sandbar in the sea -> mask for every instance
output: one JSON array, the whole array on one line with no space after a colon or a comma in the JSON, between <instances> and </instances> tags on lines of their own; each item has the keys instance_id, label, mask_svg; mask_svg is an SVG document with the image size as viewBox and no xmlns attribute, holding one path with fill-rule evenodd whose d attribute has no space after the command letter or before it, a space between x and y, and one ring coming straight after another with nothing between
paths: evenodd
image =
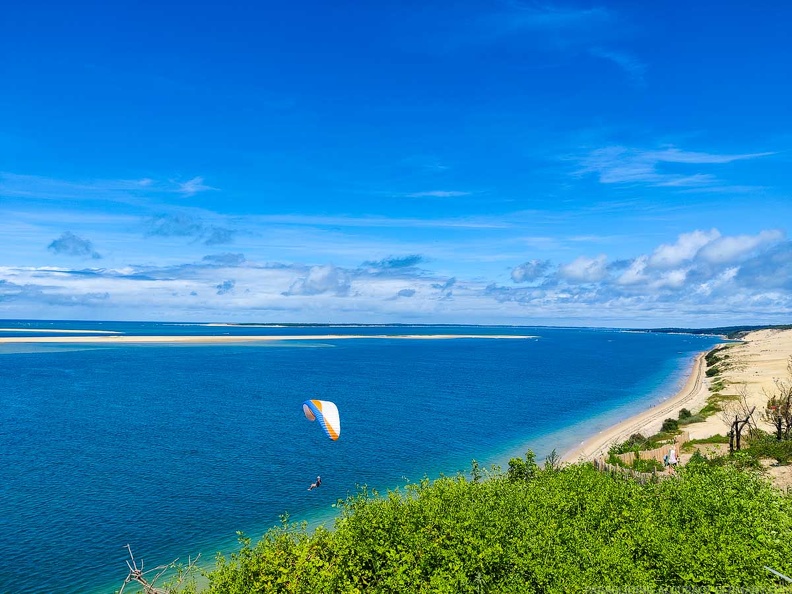
<instances>
[{"instance_id":1,"label":"sandbar in the sea","mask_svg":"<svg viewBox=\"0 0 792 594\"><path fill-rule=\"evenodd\" d=\"M425 335L419 334L345 335L330 334L328 335L189 335L167 335L147 336L125 335L99 336L34 336L0 337L0 344L13 343L62 343L107 344L187 343L196 344L236 343L261 342L339 340L362 339L388 339L433 340L468 339L535 339L537 336L519 335L455 334L439 334Z\"/></svg>"},{"instance_id":2,"label":"sandbar in the sea","mask_svg":"<svg viewBox=\"0 0 792 594\"><path fill-rule=\"evenodd\" d=\"M76 334L93 334L116 335L121 333L117 331L101 330L66 329L34 328L0 328L0 332L13 332L36 333Z\"/></svg>"}]
</instances>

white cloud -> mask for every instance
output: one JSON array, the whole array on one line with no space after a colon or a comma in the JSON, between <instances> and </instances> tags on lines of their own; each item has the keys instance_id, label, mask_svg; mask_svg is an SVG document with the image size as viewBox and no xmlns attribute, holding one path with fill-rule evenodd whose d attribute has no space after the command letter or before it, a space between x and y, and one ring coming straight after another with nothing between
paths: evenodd
<instances>
[{"instance_id":1,"label":"white cloud","mask_svg":"<svg viewBox=\"0 0 792 594\"><path fill-rule=\"evenodd\" d=\"M717 229L713 229L708 232L699 230L679 235L677 241L673 244L664 244L655 249L648 262L651 267L660 268L672 268L681 264L694 258L701 248L720 237L720 233Z\"/></svg>"},{"instance_id":2,"label":"white cloud","mask_svg":"<svg viewBox=\"0 0 792 594\"><path fill-rule=\"evenodd\" d=\"M604 279L607 273L606 268L606 255L600 255L594 258L583 256L579 257L571 263L564 265L559 268L559 277L571 283L591 283L600 281Z\"/></svg>"},{"instance_id":3,"label":"white cloud","mask_svg":"<svg viewBox=\"0 0 792 594\"><path fill-rule=\"evenodd\" d=\"M291 321L423 321L527 323L566 323L573 318L589 324L630 320L639 325L687 320L687 325L702 326L719 316L722 322L745 323L750 320L770 321L792 314L792 246L779 231L768 230L748 235L724 236L715 229L681 234L675 241L629 259L609 261L606 255L584 256L559 264L530 259L512 270L516 280L541 279L537 284L512 284L506 271L503 286L485 275L475 277L444 263L441 271L431 272L437 260L421 260L421 267L414 266L419 257L411 255L366 261L379 266L361 266L354 262L345 267L302 263L263 263L247 252L191 255L183 261L160 266L108 265L104 268L34 267L0 267L0 316L87 319L119 319L144 316L165 319L268 319ZM505 275L502 264L492 275ZM383 267L399 274L382 274Z\"/></svg>"},{"instance_id":4,"label":"white cloud","mask_svg":"<svg viewBox=\"0 0 792 594\"><path fill-rule=\"evenodd\" d=\"M217 189L204 184L204 178L200 176L197 176L189 180L178 184L177 192L186 196L192 196L200 192Z\"/></svg>"},{"instance_id":5,"label":"white cloud","mask_svg":"<svg viewBox=\"0 0 792 594\"><path fill-rule=\"evenodd\" d=\"M345 271L332 265L326 265L324 266L315 266L311 267L307 274L295 281L284 295L318 295L329 292L339 296L346 295L350 287L350 279L349 274Z\"/></svg>"},{"instance_id":6,"label":"white cloud","mask_svg":"<svg viewBox=\"0 0 792 594\"><path fill-rule=\"evenodd\" d=\"M665 271L649 285L653 289L661 289L666 288L679 289L684 285L687 278L688 270L684 269L677 269L675 270Z\"/></svg>"},{"instance_id":7,"label":"white cloud","mask_svg":"<svg viewBox=\"0 0 792 594\"><path fill-rule=\"evenodd\" d=\"M735 278L739 271L739 267L735 266L727 268L710 280L701 283L696 287L694 288L694 292L705 297L712 295L716 291L729 285Z\"/></svg>"},{"instance_id":8,"label":"white cloud","mask_svg":"<svg viewBox=\"0 0 792 594\"><path fill-rule=\"evenodd\" d=\"M203 192L216 189L204 183L204 178L200 176L182 182L171 180L156 180L151 178L129 179L91 179L83 180L50 178L43 176L0 172L0 196L46 202L65 200L71 201L113 203L131 205L139 207L144 206L152 201L167 199L175 194L187 197Z\"/></svg>"},{"instance_id":9,"label":"white cloud","mask_svg":"<svg viewBox=\"0 0 792 594\"><path fill-rule=\"evenodd\" d=\"M511 272L511 278L515 283L530 282L536 280L544 275L550 269L550 262L547 260L543 260L533 259L514 268Z\"/></svg>"},{"instance_id":10,"label":"white cloud","mask_svg":"<svg viewBox=\"0 0 792 594\"><path fill-rule=\"evenodd\" d=\"M762 157L774 155L774 152L769 152L738 154L714 154L699 152L683 151L674 147L670 147L666 149L658 151L649 151L644 153L644 158L653 161L675 163L700 164L720 164L729 163L740 160L752 159Z\"/></svg>"},{"instance_id":11,"label":"white cloud","mask_svg":"<svg viewBox=\"0 0 792 594\"><path fill-rule=\"evenodd\" d=\"M765 230L756 235L745 235L721 237L705 246L700 250L700 257L707 262L719 264L733 262L749 255L757 249L766 245L777 243L785 238L783 232L776 230Z\"/></svg>"},{"instance_id":12,"label":"white cloud","mask_svg":"<svg viewBox=\"0 0 792 594\"><path fill-rule=\"evenodd\" d=\"M592 151L580 160L582 167L576 174L596 174L602 184L639 184L660 187L673 187L703 189L710 187L719 189L720 181L715 175L697 172L692 174L688 171L670 171L660 168L661 164L686 165L714 165L769 156L775 154L771 152L736 154L718 154L683 151L674 147L670 147L660 150L647 150L617 146L609 146Z\"/></svg>"},{"instance_id":13,"label":"white cloud","mask_svg":"<svg viewBox=\"0 0 792 594\"><path fill-rule=\"evenodd\" d=\"M628 269L619 276L616 283L623 285L631 285L646 281L646 276L644 272L647 266L648 260L648 256L642 255L632 261Z\"/></svg>"},{"instance_id":14,"label":"white cloud","mask_svg":"<svg viewBox=\"0 0 792 594\"><path fill-rule=\"evenodd\" d=\"M426 197L444 198L451 197L457 197L466 196L471 194L471 192L457 191L447 191L437 190L435 191L428 191L418 192L407 194L407 197L415 198Z\"/></svg>"}]
</instances>

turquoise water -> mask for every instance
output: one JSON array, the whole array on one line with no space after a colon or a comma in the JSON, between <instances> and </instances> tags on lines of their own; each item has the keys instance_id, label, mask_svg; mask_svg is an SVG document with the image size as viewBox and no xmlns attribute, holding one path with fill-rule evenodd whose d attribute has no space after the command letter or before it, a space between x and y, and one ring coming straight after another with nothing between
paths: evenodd
<instances>
[{"instance_id":1,"label":"turquoise water","mask_svg":"<svg viewBox=\"0 0 792 594\"><path fill-rule=\"evenodd\" d=\"M32 327L112 330L130 334L511 334L537 337L520 340L466 339L445 340L355 339L233 345L0 345L0 592L113 592L126 577L126 543L150 566L200 553L209 561L217 550L232 550L237 529L256 537L286 513L296 520L332 517L334 503L363 484L385 490L423 477L469 471L471 460L501 464L532 446L541 457L555 447L561 452L608 425L671 395L681 385L695 355L720 341L713 337L581 329L494 327L259 328L166 324L5 322L0 327L19 329L2 335L27 335ZM304 419L300 405L307 397L333 400L341 410L342 436L336 443L328 440L318 426ZM324 481L320 490L306 491L318 473Z\"/></svg>"}]
</instances>

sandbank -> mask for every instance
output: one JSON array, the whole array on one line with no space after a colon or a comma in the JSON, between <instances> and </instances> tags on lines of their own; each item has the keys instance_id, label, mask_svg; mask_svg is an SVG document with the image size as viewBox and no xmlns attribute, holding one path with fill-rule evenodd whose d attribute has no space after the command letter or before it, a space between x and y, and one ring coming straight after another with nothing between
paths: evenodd
<instances>
[{"instance_id":1,"label":"sandbank","mask_svg":"<svg viewBox=\"0 0 792 594\"><path fill-rule=\"evenodd\" d=\"M102 336L43 336L0 337L0 344L18 343L99 344L143 344L158 343L169 344L180 343L203 344L294 341L346 340L353 339L392 339L428 340L471 339L535 339L537 336L517 335L456 334L440 334L428 335L414 334L406 335L399 335L221 335L217 336L205 335L169 335L147 336L122 335Z\"/></svg>"},{"instance_id":2,"label":"sandbank","mask_svg":"<svg viewBox=\"0 0 792 594\"><path fill-rule=\"evenodd\" d=\"M728 344L723 354L728 354L727 364L719 377L724 386L721 392L724 396L745 394L748 406L756 406L757 414L765 406L768 394L773 392L776 380L792 381L788 367L792 350L792 330L767 329L748 333L741 341ZM696 357L689 377L683 388L670 399L611 427L589 438L563 456L563 461L570 462L589 460L606 454L611 445L625 441L631 434L638 433L648 436L658 432L665 418L677 418L680 409L685 407L695 414L706 405L714 378L706 377L705 351ZM702 422L688 424L684 427L691 439L703 439L717 434L726 435L730 429L722 415L717 413L708 417Z\"/></svg>"},{"instance_id":3,"label":"sandbank","mask_svg":"<svg viewBox=\"0 0 792 594\"><path fill-rule=\"evenodd\" d=\"M95 334L116 335L121 333L117 331L101 330L64 329L53 329L31 328L0 328L0 332L18 332L41 333L75 334Z\"/></svg>"}]
</instances>

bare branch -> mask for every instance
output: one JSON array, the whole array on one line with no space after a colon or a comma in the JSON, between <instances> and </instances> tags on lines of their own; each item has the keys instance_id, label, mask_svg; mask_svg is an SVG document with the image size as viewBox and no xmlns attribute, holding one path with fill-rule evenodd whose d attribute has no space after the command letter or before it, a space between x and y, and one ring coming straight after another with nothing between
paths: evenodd
<instances>
[{"instance_id":1,"label":"bare branch","mask_svg":"<svg viewBox=\"0 0 792 594\"><path fill-rule=\"evenodd\" d=\"M132 582L136 582L143 586L143 590L144 594L168 594L175 592L175 588L179 586L187 575L194 569L199 558L200 554L194 559L188 558L188 565L184 568L178 566L178 558L168 564L158 566L147 571L143 571L143 562L142 560L139 568L130 547L128 543L125 548L127 548L131 559L131 563L127 559L126 563L129 568L129 573L125 579L118 594L122 594L126 585ZM175 583L164 589L155 587L156 582L168 569L173 569L178 570L178 577ZM151 581L147 581L145 575L153 572L158 572Z\"/></svg>"}]
</instances>

